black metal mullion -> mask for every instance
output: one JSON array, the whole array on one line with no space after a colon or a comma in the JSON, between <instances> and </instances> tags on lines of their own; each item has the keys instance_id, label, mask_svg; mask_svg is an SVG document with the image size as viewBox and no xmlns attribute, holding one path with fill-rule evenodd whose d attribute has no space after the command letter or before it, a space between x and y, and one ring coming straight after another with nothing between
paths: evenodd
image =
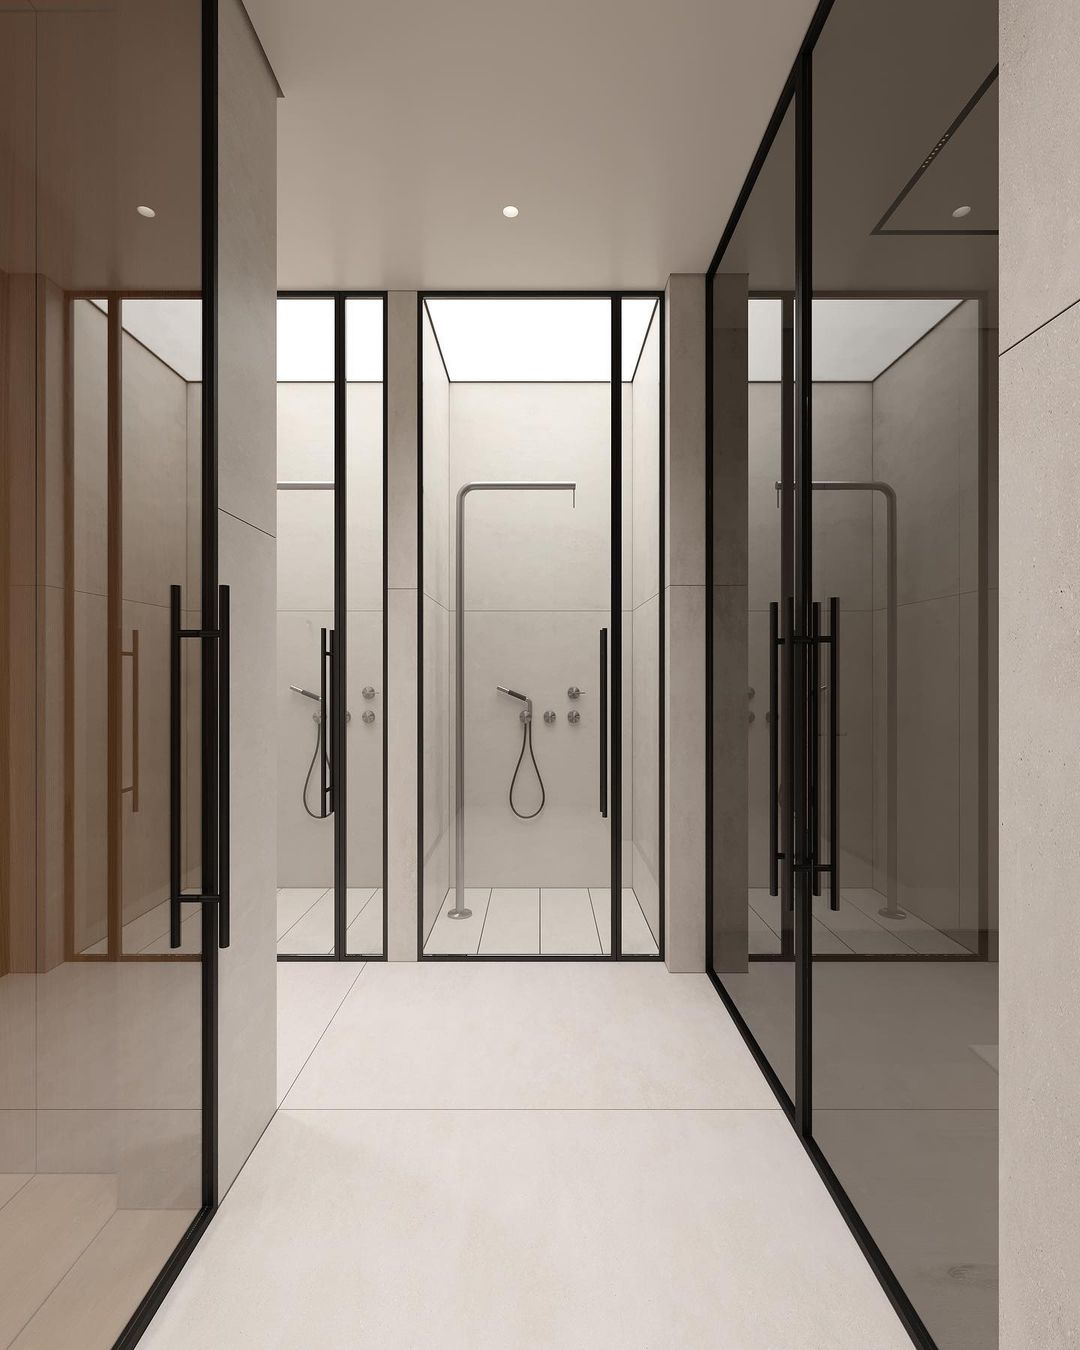
<instances>
[{"instance_id":1,"label":"black metal mullion","mask_svg":"<svg viewBox=\"0 0 1080 1350\"><path fill-rule=\"evenodd\" d=\"M611 948L613 958L618 959L622 956L622 683L622 457L623 453L622 414L622 304L620 296L611 296L611 493L610 513L611 529L611 638L610 655L609 738L610 756L609 823L611 851Z\"/></svg>"},{"instance_id":2,"label":"black metal mullion","mask_svg":"<svg viewBox=\"0 0 1080 1350\"><path fill-rule=\"evenodd\" d=\"M347 414L345 293L339 292L334 295L334 338L335 346L334 401L334 657L331 667L331 724L329 729L332 745L334 812L334 953L342 961L346 954L347 910L347 840L346 687L347 650L346 632L347 580L346 550L347 532Z\"/></svg>"},{"instance_id":3,"label":"black metal mullion","mask_svg":"<svg viewBox=\"0 0 1080 1350\"><path fill-rule=\"evenodd\" d=\"M803 1138L812 1136L813 1077L812 906L814 851L811 827L812 812L810 682L810 646L807 640L812 622L813 551L812 528L812 140L812 54L805 50L798 61L795 92L795 189L796 217L795 260L795 424L794 579L796 640L792 648L793 690L794 777L793 782L795 938L795 1127Z\"/></svg>"}]
</instances>

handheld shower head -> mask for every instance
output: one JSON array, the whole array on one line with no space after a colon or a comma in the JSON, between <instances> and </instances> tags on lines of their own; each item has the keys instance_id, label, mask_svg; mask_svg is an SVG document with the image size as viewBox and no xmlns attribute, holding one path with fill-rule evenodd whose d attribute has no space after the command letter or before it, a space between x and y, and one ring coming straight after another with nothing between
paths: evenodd
<instances>
[{"instance_id":1,"label":"handheld shower head","mask_svg":"<svg viewBox=\"0 0 1080 1350\"><path fill-rule=\"evenodd\" d=\"M508 687L502 686L497 686L497 691L524 702L529 702L529 697L521 693Z\"/></svg>"}]
</instances>

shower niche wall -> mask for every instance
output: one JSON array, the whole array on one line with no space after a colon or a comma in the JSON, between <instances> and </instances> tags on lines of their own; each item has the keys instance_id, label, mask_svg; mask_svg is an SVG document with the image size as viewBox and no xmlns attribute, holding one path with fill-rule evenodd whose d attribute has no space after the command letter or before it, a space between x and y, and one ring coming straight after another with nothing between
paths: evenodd
<instances>
[{"instance_id":1,"label":"shower niche wall","mask_svg":"<svg viewBox=\"0 0 1080 1350\"><path fill-rule=\"evenodd\" d=\"M385 307L383 295L289 294L278 301L277 679L278 683L278 955L290 959L370 958L385 955L385 670L384 617Z\"/></svg>"},{"instance_id":2,"label":"shower niche wall","mask_svg":"<svg viewBox=\"0 0 1080 1350\"><path fill-rule=\"evenodd\" d=\"M427 957L655 957L662 952L661 837L661 313L657 295L473 296L442 294L421 297L421 572L422 606L420 955Z\"/></svg>"}]
</instances>

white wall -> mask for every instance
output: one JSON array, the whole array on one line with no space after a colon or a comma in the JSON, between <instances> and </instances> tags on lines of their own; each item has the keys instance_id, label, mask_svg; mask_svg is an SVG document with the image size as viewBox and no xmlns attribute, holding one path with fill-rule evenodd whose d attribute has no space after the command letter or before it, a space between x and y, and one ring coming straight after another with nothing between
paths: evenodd
<instances>
[{"instance_id":1,"label":"white wall","mask_svg":"<svg viewBox=\"0 0 1080 1350\"><path fill-rule=\"evenodd\" d=\"M576 504L569 493L473 492L466 504L465 722L466 884L489 886L605 886L610 875L609 825L599 814L599 631L610 624L610 391L606 384L454 384L450 386L450 500L465 482L501 479L573 480L577 482ZM534 700L533 743L548 797L543 813L533 821L518 820L506 799L521 740L520 704L495 692L498 683L522 690ZM523 765L518 809L532 809L539 797ZM575 705L566 694L571 684L586 691ZM567 712L575 706L582 716L577 726L567 722ZM558 714L553 726L543 722L545 708Z\"/></svg>"}]
</instances>

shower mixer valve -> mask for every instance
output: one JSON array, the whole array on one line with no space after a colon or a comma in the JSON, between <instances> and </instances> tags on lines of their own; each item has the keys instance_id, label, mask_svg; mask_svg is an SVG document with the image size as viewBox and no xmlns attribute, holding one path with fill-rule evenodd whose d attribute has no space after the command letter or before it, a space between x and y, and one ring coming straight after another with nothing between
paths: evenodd
<instances>
[{"instance_id":1,"label":"shower mixer valve","mask_svg":"<svg viewBox=\"0 0 1080 1350\"><path fill-rule=\"evenodd\" d=\"M568 723L575 725L579 723L581 715L576 709L568 711L567 716Z\"/></svg>"},{"instance_id":2,"label":"shower mixer valve","mask_svg":"<svg viewBox=\"0 0 1080 1350\"><path fill-rule=\"evenodd\" d=\"M557 715L554 710L549 709L544 711L543 718L545 724L551 725L555 723L557 719Z\"/></svg>"}]
</instances>

